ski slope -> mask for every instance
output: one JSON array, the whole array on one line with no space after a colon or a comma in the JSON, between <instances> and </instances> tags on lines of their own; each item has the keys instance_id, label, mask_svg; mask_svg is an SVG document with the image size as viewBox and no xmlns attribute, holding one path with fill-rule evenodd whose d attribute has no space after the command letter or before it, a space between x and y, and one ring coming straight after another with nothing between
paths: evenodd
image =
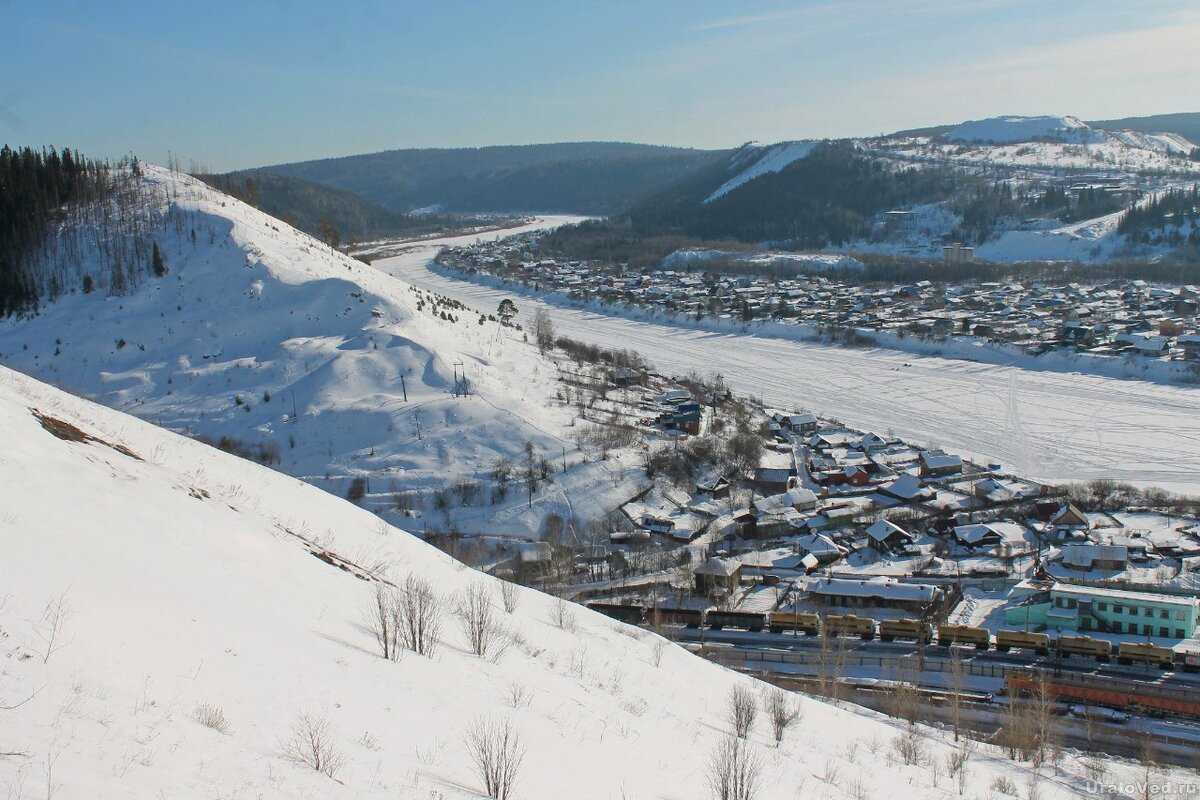
<instances>
[{"instance_id":1,"label":"ski slope","mask_svg":"<svg viewBox=\"0 0 1200 800\"><path fill-rule=\"evenodd\" d=\"M712 192L703 202L710 203L739 187L764 175L779 172L794 162L805 158L814 150L818 143L813 141L796 141L781 143L767 147L760 147L759 151L751 164ZM734 158L744 157L740 152Z\"/></svg>"},{"instance_id":2,"label":"ski slope","mask_svg":"<svg viewBox=\"0 0 1200 800\"><path fill-rule=\"evenodd\" d=\"M547 305L558 331L586 341L638 350L662 372L722 373L736 391L760 396L768 405L783 408L805 408L865 429L891 433L917 443L933 443L985 462L1000 461L1006 468L1042 481L1068 481L1107 477L1200 495L1200 389L1072 373L1061 373L921 356L879 349L848 349L746 334L704 331L576 309ZM477 306L493 306L511 293L451 278L428 269L432 248L373 264L404 280Z\"/></svg>"},{"instance_id":3,"label":"ski slope","mask_svg":"<svg viewBox=\"0 0 1200 800\"><path fill-rule=\"evenodd\" d=\"M495 579L475 572L365 511L302 482L78 398L0 366L0 417L6 435L0 470L5 502L0 519L0 790L6 797L240 799L305 798L480 798L483 788L463 744L463 731L479 717L512 722L527 748L515 795L522 800L653 798L681 800L704 797L707 756L729 728L723 712L730 689L739 683L758 693L762 686L668 644L658 657L658 638L574 606L561 618L551 597L522 588L513 614L503 612ZM835 798L853 784L862 795L916 800L957 796L925 766L883 762L903 723L799 697L804 715L776 748L761 714L747 745L762 763L762 800L785 800L823 789ZM441 644L429 657L407 652L397 663L380 657L364 615L379 580L402 581L411 574L425 579L447 606L470 586L483 587L509 648L491 658L476 657L452 617L445 619ZM330 777L286 756L294 724L304 713L325 722L328 743L344 762ZM1087 797L1083 759L1068 754L1060 770L1042 769L1039 798ZM986 787L999 775L1026 786L1030 770L985 747L970 760L971 779ZM948 733L918 728L918 739L939 765L954 747ZM198 707L217 706L228 722L221 730L201 724ZM1112 763L1111 777L1136 778L1137 765ZM1179 785L1192 777L1178 770L1159 777ZM63 608L54 636L47 608Z\"/></svg>"}]
</instances>

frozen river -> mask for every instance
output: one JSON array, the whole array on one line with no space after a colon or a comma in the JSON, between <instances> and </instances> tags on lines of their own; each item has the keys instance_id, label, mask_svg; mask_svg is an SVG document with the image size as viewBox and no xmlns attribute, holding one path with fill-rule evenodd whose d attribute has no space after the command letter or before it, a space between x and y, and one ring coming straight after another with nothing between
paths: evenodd
<instances>
[{"instance_id":1,"label":"frozen river","mask_svg":"<svg viewBox=\"0 0 1200 800\"><path fill-rule=\"evenodd\" d=\"M722 373L736 393L761 396L768 405L790 410L804 408L859 428L894 434L915 443L932 443L981 461L999 461L1009 470L1044 481L1079 480L1106 477L1200 495L1200 389L1074 373L1041 371L922 356L881 349L849 349L740 333L703 331L568 308L516 296L522 319L531 318L534 304L547 308L559 334L609 347L635 349L662 372ZM400 279L458 300L489 314L509 292L437 274L427 267L439 244L468 244L474 237L424 243L405 254L375 262L375 266Z\"/></svg>"}]
</instances>

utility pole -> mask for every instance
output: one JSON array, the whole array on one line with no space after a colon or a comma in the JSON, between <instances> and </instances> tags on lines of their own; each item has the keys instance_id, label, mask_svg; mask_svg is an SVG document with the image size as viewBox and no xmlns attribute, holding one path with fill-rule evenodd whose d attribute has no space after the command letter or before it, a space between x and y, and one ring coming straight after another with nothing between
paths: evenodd
<instances>
[{"instance_id":1,"label":"utility pole","mask_svg":"<svg viewBox=\"0 0 1200 800\"><path fill-rule=\"evenodd\" d=\"M407 402L408 400L407 396L405 379L403 375L400 376L402 385L402 389L404 401Z\"/></svg>"}]
</instances>

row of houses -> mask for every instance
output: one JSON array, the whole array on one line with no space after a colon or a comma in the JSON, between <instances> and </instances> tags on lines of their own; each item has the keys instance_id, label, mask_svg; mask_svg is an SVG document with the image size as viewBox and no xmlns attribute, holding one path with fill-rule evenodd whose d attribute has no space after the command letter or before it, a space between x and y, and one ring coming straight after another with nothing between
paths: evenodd
<instances>
[{"instance_id":1,"label":"row of houses","mask_svg":"<svg viewBox=\"0 0 1200 800\"><path fill-rule=\"evenodd\" d=\"M564 293L576 299L657 308L695 316L747 321L764 319L937 337L966 336L1022 347L1033 353L1068 348L1098 355L1123 355L1200 360L1200 290L1195 286L1156 286L1140 280L1116 280L1103 283L989 282L947 286L925 281L874 288L836 280L820 275L785 278L675 269L632 270L624 265L535 258L537 235L502 242L477 244L442 252L441 263L466 272L483 272L522 283L534 289ZM965 260L968 248L952 248L951 260Z\"/></svg>"}]
</instances>

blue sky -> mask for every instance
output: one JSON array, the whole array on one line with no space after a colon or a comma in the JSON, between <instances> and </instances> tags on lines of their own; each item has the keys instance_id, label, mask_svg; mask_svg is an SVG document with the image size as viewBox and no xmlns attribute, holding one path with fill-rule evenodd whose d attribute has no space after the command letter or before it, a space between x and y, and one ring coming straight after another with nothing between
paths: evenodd
<instances>
[{"instance_id":1,"label":"blue sky","mask_svg":"<svg viewBox=\"0 0 1200 800\"><path fill-rule=\"evenodd\" d=\"M460 146L578 140L619 140L706 147L734 146L744 141L863 135L1000 114L1064 114L1100 118L1200 110L1200 7L1194 0L1074 0L814 0L810 2L710 2L706 0L586 0L475 2L212 0L204 3L0 0L0 143L72 146L103 157L130 153L161 163L171 151L183 161L218 170L403 147Z\"/></svg>"}]
</instances>

